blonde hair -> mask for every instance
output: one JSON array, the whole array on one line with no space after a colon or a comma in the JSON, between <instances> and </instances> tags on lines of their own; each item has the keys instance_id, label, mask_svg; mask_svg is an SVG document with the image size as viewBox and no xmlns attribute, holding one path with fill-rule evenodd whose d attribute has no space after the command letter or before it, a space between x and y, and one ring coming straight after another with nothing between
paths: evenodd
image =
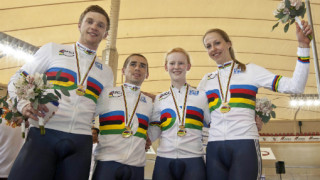
<instances>
[{"instance_id":1,"label":"blonde hair","mask_svg":"<svg viewBox=\"0 0 320 180\"><path fill-rule=\"evenodd\" d=\"M214 32L214 33L218 33L224 40L226 42L230 42L232 45L232 43L228 35L225 31L224 31L220 29L216 28L214 29L210 29L204 34L203 38L203 42L204 44L204 40L207 35ZM231 57L234 62L238 64L238 68L242 69L241 70L241 71L245 71L246 69L246 65L240 62L235 58L235 54L233 49L232 46L229 48L229 52Z\"/></svg>"},{"instance_id":2,"label":"blonde hair","mask_svg":"<svg viewBox=\"0 0 320 180\"><path fill-rule=\"evenodd\" d=\"M167 59L170 54L177 52L184 54L187 58L187 63L190 64L191 64L190 56L189 55L186 50L182 49L184 48L177 47L175 48L174 48L170 50L166 53L165 60L165 64L167 64L168 60L169 59Z\"/></svg>"}]
</instances>

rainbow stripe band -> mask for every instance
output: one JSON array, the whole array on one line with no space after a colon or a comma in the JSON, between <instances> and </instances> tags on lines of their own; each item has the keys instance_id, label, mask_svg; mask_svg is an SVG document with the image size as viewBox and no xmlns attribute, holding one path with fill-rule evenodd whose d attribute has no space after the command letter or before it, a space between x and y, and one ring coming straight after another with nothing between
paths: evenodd
<instances>
[{"instance_id":1,"label":"rainbow stripe band","mask_svg":"<svg viewBox=\"0 0 320 180\"><path fill-rule=\"evenodd\" d=\"M214 89L214 90L207 91L206 93L208 100L209 108L210 112L214 111L214 110L219 108L222 102L219 94L220 94L218 89Z\"/></svg>"},{"instance_id":2,"label":"rainbow stripe band","mask_svg":"<svg viewBox=\"0 0 320 180\"><path fill-rule=\"evenodd\" d=\"M25 77L27 77L29 75L26 71L22 71L24 72L21 72L21 75Z\"/></svg>"},{"instance_id":3,"label":"rainbow stripe band","mask_svg":"<svg viewBox=\"0 0 320 180\"><path fill-rule=\"evenodd\" d=\"M310 63L310 57L309 56L307 57L298 57L298 61L302 63Z\"/></svg>"},{"instance_id":4,"label":"rainbow stripe band","mask_svg":"<svg viewBox=\"0 0 320 180\"><path fill-rule=\"evenodd\" d=\"M101 136L102 135L113 134L120 134L125 130L124 117L124 111L111 111L113 112L106 113L99 116L100 128L99 127Z\"/></svg>"},{"instance_id":5,"label":"rainbow stripe band","mask_svg":"<svg viewBox=\"0 0 320 180\"><path fill-rule=\"evenodd\" d=\"M186 114L185 127L185 128L189 128L193 129L202 130L203 124L204 113L202 109L192 106L187 106Z\"/></svg>"},{"instance_id":6,"label":"rainbow stripe band","mask_svg":"<svg viewBox=\"0 0 320 180\"><path fill-rule=\"evenodd\" d=\"M226 63L223 65L218 65L219 70L220 69L223 69L228 67L231 66L232 62L228 62L230 63Z\"/></svg>"},{"instance_id":7,"label":"rainbow stripe band","mask_svg":"<svg viewBox=\"0 0 320 180\"><path fill-rule=\"evenodd\" d=\"M230 88L230 95L231 95L229 103L230 107L246 108L255 110L255 104L256 96L258 89L258 88L252 85L231 85Z\"/></svg>"},{"instance_id":8,"label":"rainbow stripe band","mask_svg":"<svg viewBox=\"0 0 320 180\"><path fill-rule=\"evenodd\" d=\"M154 126L158 126L160 127L162 131L164 131L172 127L175 122L176 118L176 114L174 110L167 108L169 109L165 109L159 114L161 114L160 117L160 121L155 121L150 123L150 125Z\"/></svg>"},{"instance_id":9,"label":"rainbow stripe band","mask_svg":"<svg viewBox=\"0 0 320 180\"><path fill-rule=\"evenodd\" d=\"M87 82L87 88L85 92L86 93L85 96L86 97L92 100L96 103L97 103L97 99L98 99L100 94L103 89L103 85L98 81L95 79L91 77L88 77Z\"/></svg>"},{"instance_id":10,"label":"rainbow stripe band","mask_svg":"<svg viewBox=\"0 0 320 180\"><path fill-rule=\"evenodd\" d=\"M274 92L278 92L278 88L279 82L282 77L281 75L276 75L272 83L272 89Z\"/></svg>"},{"instance_id":11,"label":"rainbow stripe band","mask_svg":"<svg viewBox=\"0 0 320 180\"><path fill-rule=\"evenodd\" d=\"M147 133L149 118L146 116L142 114L136 113L136 114L138 118L139 125L137 131L134 135L135 136L140 137L146 139L147 137Z\"/></svg>"},{"instance_id":12,"label":"rainbow stripe band","mask_svg":"<svg viewBox=\"0 0 320 180\"><path fill-rule=\"evenodd\" d=\"M77 88L77 86L75 82L77 81L77 77L75 72L71 70L63 68L51 68L46 72L47 78L54 86L53 88L55 89L59 89L61 86L67 88L68 90L72 90ZM61 73L59 79L56 79L56 76L59 71L61 71Z\"/></svg>"}]
</instances>

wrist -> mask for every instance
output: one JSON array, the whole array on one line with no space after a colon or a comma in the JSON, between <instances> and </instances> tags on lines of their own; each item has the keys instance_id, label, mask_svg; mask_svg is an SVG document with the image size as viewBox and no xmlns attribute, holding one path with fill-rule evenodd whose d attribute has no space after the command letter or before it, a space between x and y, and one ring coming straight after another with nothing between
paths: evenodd
<instances>
[{"instance_id":1,"label":"wrist","mask_svg":"<svg viewBox=\"0 0 320 180\"><path fill-rule=\"evenodd\" d=\"M303 43L299 43L299 48L310 48L310 45L308 44Z\"/></svg>"}]
</instances>

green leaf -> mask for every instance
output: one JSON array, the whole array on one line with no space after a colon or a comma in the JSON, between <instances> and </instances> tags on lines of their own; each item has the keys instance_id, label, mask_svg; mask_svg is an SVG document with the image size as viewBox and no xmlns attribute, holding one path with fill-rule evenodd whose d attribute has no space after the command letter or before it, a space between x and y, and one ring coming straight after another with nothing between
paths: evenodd
<instances>
[{"instance_id":1,"label":"green leaf","mask_svg":"<svg viewBox=\"0 0 320 180\"><path fill-rule=\"evenodd\" d=\"M58 101L59 99L57 96L52 93L47 93L49 94L45 95L45 98L48 98L50 102L51 101Z\"/></svg>"},{"instance_id":2,"label":"green leaf","mask_svg":"<svg viewBox=\"0 0 320 180\"><path fill-rule=\"evenodd\" d=\"M64 87L60 87L61 92L66 96L70 96L70 95L69 91L65 88Z\"/></svg>"},{"instance_id":3,"label":"green leaf","mask_svg":"<svg viewBox=\"0 0 320 180\"><path fill-rule=\"evenodd\" d=\"M295 21L295 19L291 19L290 25L294 23Z\"/></svg>"},{"instance_id":4,"label":"green leaf","mask_svg":"<svg viewBox=\"0 0 320 180\"><path fill-rule=\"evenodd\" d=\"M34 100L36 101L33 101L32 105L34 109L38 109L39 102L37 101L39 100Z\"/></svg>"},{"instance_id":5,"label":"green leaf","mask_svg":"<svg viewBox=\"0 0 320 180\"><path fill-rule=\"evenodd\" d=\"M45 97L41 98L39 100L40 105L41 104L46 104L50 102L51 100L49 98Z\"/></svg>"},{"instance_id":6,"label":"green leaf","mask_svg":"<svg viewBox=\"0 0 320 180\"><path fill-rule=\"evenodd\" d=\"M277 22L272 28L272 32L279 24L279 22Z\"/></svg>"},{"instance_id":7,"label":"green leaf","mask_svg":"<svg viewBox=\"0 0 320 180\"><path fill-rule=\"evenodd\" d=\"M62 70L59 70L56 75L56 80L58 80L60 78Z\"/></svg>"},{"instance_id":8,"label":"green leaf","mask_svg":"<svg viewBox=\"0 0 320 180\"><path fill-rule=\"evenodd\" d=\"M289 14L286 14L281 20L282 23L286 23L289 19L290 15L289 17Z\"/></svg>"},{"instance_id":9,"label":"green leaf","mask_svg":"<svg viewBox=\"0 0 320 180\"><path fill-rule=\"evenodd\" d=\"M266 123L270 120L270 117L266 116L262 116L262 120L265 124Z\"/></svg>"},{"instance_id":10,"label":"green leaf","mask_svg":"<svg viewBox=\"0 0 320 180\"><path fill-rule=\"evenodd\" d=\"M47 77L44 73L42 77L42 78L44 85L47 85Z\"/></svg>"},{"instance_id":11,"label":"green leaf","mask_svg":"<svg viewBox=\"0 0 320 180\"><path fill-rule=\"evenodd\" d=\"M279 19L282 19L285 15L285 13L284 15L281 11L280 13L278 13L275 17Z\"/></svg>"},{"instance_id":12,"label":"green leaf","mask_svg":"<svg viewBox=\"0 0 320 180\"><path fill-rule=\"evenodd\" d=\"M291 18L292 17L294 17L298 15L296 10L295 9L295 8L292 9L291 7L289 10Z\"/></svg>"},{"instance_id":13,"label":"green leaf","mask_svg":"<svg viewBox=\"0 0 320 180\"><path fill-rule=\"evenodd\" d=\"M291 5L290 0L285 0L285 6L286 8L290 8Z\"/></svg>"},{"instance_id":14,"label":"green leaf","mask_svg":"<svg viewBox=\"0 0 320 180\"><path fill-rule=\"evenodd\" d=\"M7 113L5 117L5 119L10 120L11 120L13 115L12 111L11 111Z\"/></svg>"},{"instance_id":15,"label":"green leaf","mask_svg":"<svg viewBox=\"0 0 320 180\"><path fill-rule=\"evenodd\" d=\"M286 33L288 31L289 27L289 23L287 23L284 28L284 32Z\"/></svg>"},{"instance_id":16,"label":"green leaf","mask_svg":"<svg viewBox=\"0 0 320 180\"><path fill-rule=\"evenodd\" d=\"M272 118L276 118L276 116L275 111L271 111L271 116Z\"/></svg>"},{"instance_id":17,"label":"green leaf","mask_svg":"<svg viewBox=\"0 0 320 180\"><path fill-rule=\"evenodd\" d=\"M7 108L8 108L8 103L5 101L3 101L3 106Z\"/></svg>"},{"instance_id":18,"label":"green leaf","mask_svg":"<svg viewBox=\"0 0 320 180\"><path fill-rule=\"evenodd\" d=\"M61 99L61 95L55 88L54 90L55 94Z\"/></svg>"}]
</instances>

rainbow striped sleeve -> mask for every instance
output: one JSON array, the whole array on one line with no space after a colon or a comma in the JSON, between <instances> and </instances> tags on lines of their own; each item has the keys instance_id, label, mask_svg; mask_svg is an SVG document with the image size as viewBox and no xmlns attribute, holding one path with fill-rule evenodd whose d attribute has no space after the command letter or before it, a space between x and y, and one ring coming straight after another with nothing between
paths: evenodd
<instances>
[{"instance_id":1,"label":"rainbow striped sleeve","mask_svg":"<svg viewBox=\"0 0 320 180\"><path fill-rule=\"evenodd\" d=\"M135 136L136 136L146 139L147 135L147 132L149 119L148 117L142 114L136 113L136 114L138 118L139 125L137 131L134 135Z\"/></svg>"},{"instance_id":2,"label":"rainbow striped sleeve","mask_svg":"<svg viewBox=\"0 0 320 180\"><path fill-rule=\"evenodd\" d=\"M231 85L230 88L230 95L231 95L229 103L230 107L247 108L255 110L255 104L256 96L258 89L258 88L252 85Z\"/></svg>"},{"instance_id":3,"label":"rainbow striped sleeve","mask_svg":"<svg viewBox=\"0 0 320 180\"><path fill-rule=\"evenodd\" d=\"M26 71L22 71L24 72L21 72L21 75L25 77L27 77L29 75Z\"/></svg>"},{"instance_id":4,"label":"rainbow striped sleeve","mask_svg":"<svg viewBox=\"0 0 320 180\"><path fill-rule=\"evenodd\" d=\"M282 77L281 75L276 75L273 80L272 85L272 90L276 92L278 92L278 87L280 80Z\"/></svg>"},{"instance_id":5,"label":"rainbow striped sleeve","mask_svg":"<svg viewBox=\"0 0 320 180\"><path fill-rule=\"evenodd\" d=\"M310 57L308 56L306 57L298 57L298 61L302 63L310 63Z\"/></svg>"},{"instance_id":6,"label":"rainbow striped sleeve","mask_svg":"<svg viewBox=\"0 0 320 180\"><path fill-rule=\"evenodd\" d=\"M219 108L221 104L221 100L219 90L217 89L213 89L215 90L210 90L206 92L206 93L208 100L209 108L210 112L214 111L214 110Z\"/></svg>"},{"instance_id":7,"label":"rainbow striped sleeve","mask_svg":"<svg viewBox=\"0 0 320 180\"><path fill-rule=\"evenodd\" d=\"M186 115L185 123L185 127L188 128L202 130L203 124L204 113L202 109L192 106L187 106Z\"/></svg>"},{"instance_id":8,"label":"rainbow striped sleeve","mask_svg":"<svg viewBox=\"0 0 320 180\"><path fill-rule=\"evenodd\" d=\"M114 134L120 134L125 130L124 115L124 111L113 111L101 115L99 116L100 128L100 133L101 135Z\"/></svg>"}]
</instances>

